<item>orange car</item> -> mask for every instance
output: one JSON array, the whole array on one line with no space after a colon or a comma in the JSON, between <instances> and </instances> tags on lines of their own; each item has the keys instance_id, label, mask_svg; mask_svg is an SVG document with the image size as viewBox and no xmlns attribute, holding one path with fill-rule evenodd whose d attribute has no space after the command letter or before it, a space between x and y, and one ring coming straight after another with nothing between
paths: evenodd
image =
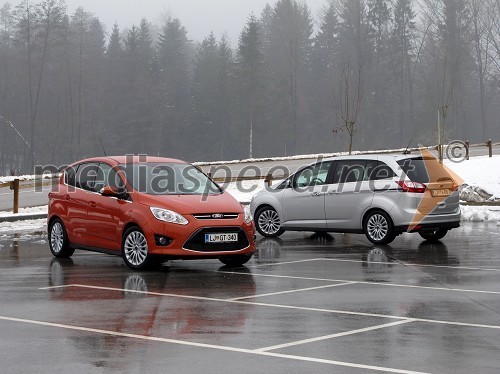
<instances>
[{"instance_id":1,"label":"orange car","mask_svg":"<svg viewBox=\"0 0 500 374\"><path fill-rule=\"evenodd\" d=\"M240 266L251 258L255 250L254 236L255 231L250 212L197 168L180 160L143 156L121 156L92 158L77 162L66 168L58 183L49 194L48 237L51 251L55 257L70 257L76 248L120 255L131 269L142 269L151 264L152 260L217 258L223 263L230 266Z\"/></svg>"}]
</instances>

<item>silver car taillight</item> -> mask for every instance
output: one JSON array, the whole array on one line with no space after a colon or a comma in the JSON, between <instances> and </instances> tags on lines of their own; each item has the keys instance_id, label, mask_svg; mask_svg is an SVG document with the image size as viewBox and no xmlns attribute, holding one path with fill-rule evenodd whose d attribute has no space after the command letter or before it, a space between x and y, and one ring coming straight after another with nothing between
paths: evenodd
<instances>
[{"instance_id":1,"label":"silver car taillight","mask_svg":"<svg viewBox=\"0 0 500 374\"><path fill-rule=\"evenodd\" d=\"M403 191L404 192L421 193L425 193L426 189L427 189L426 185L423 184L418 182L408 181L404 180L406 181L397 181L396 183L400 186Z\"/></svg>"}]
</instances>

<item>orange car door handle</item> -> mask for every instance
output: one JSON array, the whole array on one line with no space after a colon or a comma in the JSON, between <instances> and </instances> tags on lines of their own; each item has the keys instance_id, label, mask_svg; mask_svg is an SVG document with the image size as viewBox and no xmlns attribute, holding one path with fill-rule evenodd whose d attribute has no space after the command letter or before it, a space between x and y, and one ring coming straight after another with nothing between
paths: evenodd
<instances>
[{"instance_id":1,"label":"orange car door handle","mask_svg":"<svg viewBox=\"0 0 500 374\"><path fill-rule=\"evenodd\" d=\"M65 200L71 200L70 195L66 194L64 197Z\"/></svg>"},{"instance_id":2,"label":"orange car door handle","mask_svg":"<svg viewBox=\"0 0 500 374\"><path fill-rule=\"evenodd\" d=\"M90 207L95 208L97 205L97 203L92 201L89 202Z\"/></svg>"}]
</instances>

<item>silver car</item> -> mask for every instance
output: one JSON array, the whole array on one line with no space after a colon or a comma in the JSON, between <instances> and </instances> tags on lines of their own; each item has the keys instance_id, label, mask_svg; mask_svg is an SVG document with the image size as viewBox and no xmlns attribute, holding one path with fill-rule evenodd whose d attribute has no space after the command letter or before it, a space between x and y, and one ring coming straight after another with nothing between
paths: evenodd
<instances>
[{"instance_id":1,"label":"silver car","mask_svg":"<svg viewBox=\"0 0 500 374\"><path fill-rule=\"evenodd\" d=\"M377 244L387 244L393 241L396 236L404 232L418 232L425 240L438 240L443 238L450 229L459 227L460 219L458 184L435 159L422 156L400 155L364 155L329 158L303 168L275 187L268 188L254 196L250 206L258 232L263 236L274 237L281 235L285 230L324 232L364 233L371 242Z\"/></svg>"}]
</instances>

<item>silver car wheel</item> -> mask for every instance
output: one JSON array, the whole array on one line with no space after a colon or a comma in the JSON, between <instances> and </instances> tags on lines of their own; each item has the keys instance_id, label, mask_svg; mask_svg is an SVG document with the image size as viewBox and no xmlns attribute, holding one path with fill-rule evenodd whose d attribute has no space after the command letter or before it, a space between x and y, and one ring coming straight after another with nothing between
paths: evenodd
<instances>
[{"instance_id":1,"label":"silver car wheel","mask_svg":"<svg viewBox=\"0 0 500 374\"><path fill-rule=\"evenodd\" d=\"M387 235L389 230L389 225L386 218L381 214L376 213L371 216L368 220L367 225L367 230L368 234L372 239L376 241L380 241L384 239Z\"/></svg>"},{"instance_id":2,"label":"silver car wheel","mask_svg":"<svg viewBox=\"0 0 500 374\"><path fill-rule=\"evenodd\" d=\"M64 241L64 233L63 228L60 222L55 222L57 223L54 223L51 230L50 241L52 249L54 253L58 253L62 250Z\"/></svg>"},{"instance_id":3,"label":"silver car wheel","mask_svg":"<svg viewBox=\"0 0 500 374\"><path fill-rule=\"evenodd\" d=\"M147 257L148 253L148 247L146 239L143 233L139 231L133 231L128 234L125 240L124 247L124 252L125 256L129 263L134 266L138 266L142 265L145 261Z\"/></svg>"},{"instance_id":4,"label":"silver car wheel","mask_svg":"<svg viewBox=\"0 0 500 374\"><path fill-rule=\"evenodd\" d=\"M262 212L259 216L258 221L259 228L267 235L273 235L277 233L280 229L281 225L279 216L276 211L271 209L267 209Z\"/></svg>"}]
</instances>

